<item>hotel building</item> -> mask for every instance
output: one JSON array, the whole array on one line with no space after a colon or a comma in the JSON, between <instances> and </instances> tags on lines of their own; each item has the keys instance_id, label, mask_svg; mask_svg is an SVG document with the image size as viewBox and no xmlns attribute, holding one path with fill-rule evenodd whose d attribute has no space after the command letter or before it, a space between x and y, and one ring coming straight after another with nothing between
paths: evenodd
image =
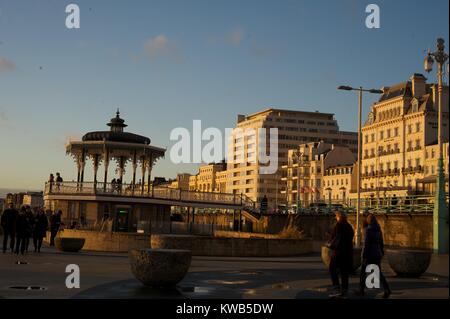
<instances>
[{"instance_id":1,"label":"hotel building","mask_svg":"<svg viewBox=\"0 0 450 319\"><path fill-rule=\"evenodd\" d=\"M229 142L228 165L228 178L227 191L236 194L244 194L254 201L259 205L263 197L267 196L270 209L286 202L285 196L280 196L283 185L281 178L281 167L288 164L288 150L297 149L300 144L322 141L331 144L348 146L353 153L357 154L357 133L340 131L333 114L316 112L311 112L277 109L272 108L250 115L238 115L236 129L240 129L245 132L254 132L240 136L233 134ZM260 147L264 141L260 141L259 129L278 128L278 160L276 173L266 174L261 173L260 169L268 165L261 164L259 159ZM266 154L270 154L269 132L266 132ZM240 161L235 160L240 157Z\"/></svg>"},{"instance_id":2,"label":"hotel building","mask_svg":"<svg viewBox=\"0 0 450 319\"><path fill-rule=\"evenodd\" d=\"M213 163L200 166L198 174L189 176L189 190L195 191L206 192L215 192L226 193L226 187L222 184L226 183L226 168L227 166L225 162L219 163Z\"/></svg>"},{"instance_id":3,"label":"hotel building","mask_svg":"<svg viewBox=\"0 0 450 319\"><path fill-rule=\"evenodd\" d=\"M396 196L403 196L421 193L431 192L436 178L437 158L437 109L438 93L436 84L427 84L424 76L420 74L414 74L409 81L384 88L384 92L377 103L373 104L367 120L362 129L362 180L361 185L362 197ZM443 95L443 129L444 139L447 143L444 146L444 156L445 176L448 189L448 126L449 121L448 104L448 86L444 86Z\"/></svg>"},{"instance_id":4,"label":"hotel building","mask_svg":"<svg viewBox=\"0 0 450 319\"><path fill-rule=\"evenodd\" d=\"M337 201L341 202L345 202L351 189L352 181L353 168L356 158L353 152L347 147L321 142L304 143L300 145L295 149L288 150L288 163L282 166L282 177L281 179L284 184L280 194L284 197L288 208L299 207L306 207L312 203Z\"/></svg>"}]
</instances>

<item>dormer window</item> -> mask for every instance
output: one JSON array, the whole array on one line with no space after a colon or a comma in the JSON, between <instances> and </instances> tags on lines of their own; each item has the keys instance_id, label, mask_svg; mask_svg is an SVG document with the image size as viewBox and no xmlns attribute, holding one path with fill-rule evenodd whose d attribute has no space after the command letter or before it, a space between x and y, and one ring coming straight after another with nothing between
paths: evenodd
<instances>
[{"instance_id":1,"label":"dormer window","mask_svg":"<svg viewBox=\"0 0 450 319\"><path fill-rule=\"evenodd\" d=\"M419 108L419 102L417 98L414 98L411 103L412 107L412 112L418 112Z\"/></svg>"}]
</instances>

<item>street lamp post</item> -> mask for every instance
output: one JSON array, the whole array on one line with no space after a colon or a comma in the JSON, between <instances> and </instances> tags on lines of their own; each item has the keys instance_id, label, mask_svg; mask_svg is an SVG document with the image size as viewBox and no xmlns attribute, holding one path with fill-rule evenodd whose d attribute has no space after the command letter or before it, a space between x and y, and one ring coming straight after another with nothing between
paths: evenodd
<instances>
[{"instance_id":1,"label":"street lamp post","mask_svg":"<svg viewBox=\"0 0 450 319\"><path fill-rule=\"evenodd\" d=\"M443 112L443 68L449 56L444 51L445 47L443 38L439 38L437 41L437 51L427 55L424 62L424 68L427 73L432 71L433 62L437 62L438 92L438 156L437 171L436 190L433 214L433 249L435 253L442 254L448 253L449 249L448 234L448 212L445 200L445 186L443 162L443 132L442 128Z\"/></svg>"},{"instance_id":2,"label":"street lamp post","mask_svg":"<svg viewBox=\"0 0 450 319\"><path fill-rule=\"evenodd\" d=\"M357 166L357 198L356 221L355 243L358 248L361 242L360 229L360 220L361 200L360 196L361 184L361 164L362 142L362 134L361 129L362 123L362 96L363 92L366 92L376 94L382 94L383 92L382 90L374 89L365 89L362 87L355 88L348 86L339 86L338 89L348 91L358 91L358 143Z\"/></svg>"}]
</instances>

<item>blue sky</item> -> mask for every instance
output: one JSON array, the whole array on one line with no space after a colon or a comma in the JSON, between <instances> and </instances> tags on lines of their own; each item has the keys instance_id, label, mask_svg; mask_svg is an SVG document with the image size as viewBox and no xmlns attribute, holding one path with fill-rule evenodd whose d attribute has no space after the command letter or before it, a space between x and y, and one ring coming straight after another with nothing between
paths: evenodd
<instances>
[{"instance_id":1,"label":"blue sky","mask_svg":"<svg viewBox=\"0 0 450 319\"><path fill-rule=\"evenodd\" d=\"M335 90L341 84L379 88L407 80L412 73L421 72L425 49L434 48L437 37L443 37L448 44L449 15L448 0L355 1L243 0L85 1L44 0L40 1L0 0L0 187L40 189L50 172L60 171L68 181L76 177L75 163L65 154L64 145L68 138L81 137L86 131L103 130L118 106L131 131L151 137L153 144L170 148L169 133L175 127L191 128L193 119L202 119L204 127L214 126L222 129L234 126L237 114L249 114L270 107L335 113L341 130L356 130L356 94ZM172 177L178 172L195 172L195 165L173 165L167 157L156 164L154 175ZM65 27L65 6L71 3L79 4L81 12L81 29L70 30ZM377 3L381 10L381 29L365 28L365 6L371 3ZM375 97L365 96L365 114Z\"/></svg>"}]
</instances>

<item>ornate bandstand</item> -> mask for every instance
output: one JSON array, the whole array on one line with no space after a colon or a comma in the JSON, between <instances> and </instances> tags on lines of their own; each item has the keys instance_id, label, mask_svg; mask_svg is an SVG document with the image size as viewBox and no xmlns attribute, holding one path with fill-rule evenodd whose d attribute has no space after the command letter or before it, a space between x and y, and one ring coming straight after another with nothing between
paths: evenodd
<instances>
[{"instance_id":1,"label":"ornate bandstand","mask_svg":"<svg viewBox=\"0 0 450 319\"><path fill-rule=\"evenodd\" d=\"M77 181L81 187L84 183L84 172L87 160L90 159L93 165L94 179L92 187L96 190L99 189L107 192L108 188L120 186L108 184L108 169L111 162L116 162L117 166L118 180L123 181L126 165L130 162L133 170L132 175L131 188L132 192L139 191L143 194L145 190L149 191L150 189L152 168L156 160L164 156L165 150L161 148L150 145L151 140L147 137L123 131L127 126L124 120L120 118L120 114L118 110L116 116L107 124L111 129L108 131L100 131L90 132L84 135L81 141L73 141L69 142L66 148L66 152L73 157L77 166ZM99 167L102 162L104 169L103 182L99 183L97 175ZM136 182L136 177L138 166L140 166L142 177L139 186Z\"/></svg>"},{"instance_id":2,"label":"ornate bandstand","mask_svg":"<svg viewBox=\"0 0 450 319\"><path fill-rule=\"evenodd\" d=\"M140 231L146 232L151 231L168 232L170 227L170 211L172 206L192 207L207 208L241 209L252 204L243 195L235 194L189 191L161 186L153 186L151 180L153 166L158 159L164 157L165 149L151 145L151 140L147 137L123 131L127 126L117 110L116 117L112 118L108 124L111 130L90 132L84 135L81 141L70 141L66 147L66 153L74 158L77 169L76 181L50 182L45 183L44 197L45 207L54 211L61 210L63 219L66 225L74 223L78 225L96 227L103 229L106 222L111 231L133 232ZM92 162L93 174L93 181L85 181L85 170L88 162ZM127 165L132 166L131 182L125 183L123 179ZM112 163L116 163L115 176L108 176ZM108 178L113 178L116 182L108 182Z\"/></svg>"}]
</instances>

